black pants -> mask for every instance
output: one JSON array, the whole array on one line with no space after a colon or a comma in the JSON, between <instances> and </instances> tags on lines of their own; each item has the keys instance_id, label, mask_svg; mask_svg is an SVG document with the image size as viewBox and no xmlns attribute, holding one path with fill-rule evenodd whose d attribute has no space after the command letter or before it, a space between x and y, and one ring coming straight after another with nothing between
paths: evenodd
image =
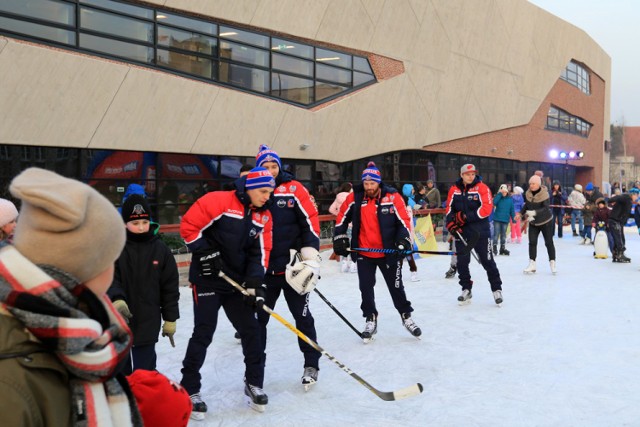
<instances>
[{"instance_id":1,"label":"black pants","mask_svg":"<svg viewBox=\"0 0 640 427\"><path fill-rule=\"evenodd\" d=\"M547 250L548 256L550 261L556 259L555 247L553 242L554 224L550 221L540 226L529 224L528 228L529 240L529 259L535 261L537 257L537 246L539 233L542 233Z\"/></svg>"},{"instance_id":2,"label":"black pants","mask_svg":"<svg viewBox=\"0 0 640 427\"><path fill-rule=\"evenodd\" d=\"M155 370L157 358L155 350L155 343L144 345L136 345L132 347L124 363L122 373L128 376L135 370L139 369L148 370Z\"/></svg>"},{"instance_id":3,"label":"black pants","mask_svg":"<svg viewBox=\"0 0 640 427\"><path fill-rule=\"evenodd\" d=\"M564 214L563 214L561 209L557 208L553 208L552 211L553 218L552 221L553 226L552 231L552 235L553 237L555 227L557 222L558 228L558 237L563 237L563 222Z\"/></svg>"},{"instance_id":4,"label":"black pants","mask_svg":"<svg viewBox=\"0 0 640 427\"><path fill-rule=\"evenodd\" d=\"M608 227L614 242L614 250L620 252L624 252L626 248L625 247L626 242L624 234L624 229L623 224L613 219L608 219Z\"/></svg>"},{"instance_id":5,"label":"black pants","mask_svg":"<svg viewBox=\"0 0 640 427\"><path fill-rule=\"evenodd\" d=\"M201 388L201 377L200 370L205 360L208 347L211 343L217 324L219 308L223 308L227 317L233 326L240 334L245 366L245 377L248 383L259 387L263 387L264 373L264 353L261 349L261 333L254 307L245 303L241 294L235 291L229 294L219 294L209 289L201 289L193 285L194 326L192 335L189 341L183 363L181 384L190 395L199 392Z\"/></svg>"},{"instance_id":6,"label":"black pants","mask_svg":"<svg viewBox=\"0 0 640 427\"><path fill-rule=\"evenodd\" d=\"M493 257L491 241L488 237L479 238L473 249L477 255L483 268L485 269L492 291L502 290L502 283L499 271ZM471 290L473 283L470 272L469 266L472 254L467 250L465 250L465 245L461 241L457 240L455 241L457 256L457 263L459 283L463 289Z\"/></svg>"},{"instance_id":7,"label":"black pants","mask_svg":"<svg viewBox=\"0 0 640 427\"><path fill-rule=\"evenodd\" d=\"M265 304L270 308L275 309L276 303L282 291L289 309L295 321L296 328L313 341L317 343L317 337L314 319L309 308L309 294L303 295L298 294L286 281L284 274L280 275L273 275L267 274L264 279L267 286ZM322 354L298 337L298 343L300 350L304 356L304 367L310 367L319 368L318 362ZM267 325L271 316L262 310L258 314L258 319L261 329L261 346L263 354L266 348L267 334Z\"/></svg>"},{"instance_id":8,"label":"black pants","mask_svg":"<svg viewBox=\"0 0 640 427\"><path fill-rule=\"evenodd\" d=\"M379 268L382 274L390 294L395 308L400 314L414 312L411 303L407 299L402 280L402 272L400 260L395 260L391 257L377 258L371 258L358 254L357 261L359 284L362 299L361 308L364 318L374 315L378 317L378 312L375 305L375 294L374 289L376 282L376 269Z\"/></svg>"}]
</instances>

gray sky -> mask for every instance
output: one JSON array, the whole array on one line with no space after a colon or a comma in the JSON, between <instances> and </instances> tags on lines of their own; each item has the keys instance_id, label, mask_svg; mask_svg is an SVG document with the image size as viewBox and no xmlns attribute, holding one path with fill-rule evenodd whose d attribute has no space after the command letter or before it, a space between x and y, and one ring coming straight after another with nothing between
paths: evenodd
<instances>
[{"instance_id":1,"label":"gray sky","mask_svg":"<svg viewBox=\"0 0 640 427\"><path fill-rule=\"evenodd\" d=\"M628 126L640 126L640 55L638 55L640 38L640 0L528 0L532 3L587 32L611 57L612 64L611 109L611 121L616 124L624 124Z\"/></svg>"}]
</instances>

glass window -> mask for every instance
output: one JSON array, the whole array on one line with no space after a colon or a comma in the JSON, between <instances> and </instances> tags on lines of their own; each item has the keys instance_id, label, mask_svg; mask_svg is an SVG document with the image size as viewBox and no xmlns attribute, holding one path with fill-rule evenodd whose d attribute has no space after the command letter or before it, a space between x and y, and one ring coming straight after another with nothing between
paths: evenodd
<instances>
[{"instance_id":1,"label":"glass window","mask_svg":"<svg viewBox=\"0 0 640 427\"><path fill-rule=\"evenodd\" d=\"M167 46L212 55L216 54L215 48L217 45L217 39L213 37L209 37L195 33L162 26L158 25L158 45Z\"/></svg>"},{"instance_id":2,"label":"glass window","mask_svg":"<svg viewBox=\"0 0 640 427\"><path fill-rule=\"evenodd\" d=\"M118 36L135 40L151 43L153 42L153 24L138 20L82 7L81 9L80 24L81 28Z\"/></svg>"},{"instance_id":3,"label":"glass window","mask_svg":"<svg viewBox=\"0 0 640 427\"><path fill-rule=\"evenodd\" d=\"M567 66L561 73L560 78L575 86L581 90L585 94L590 94L590 89L589 72L582 66L572 61L567 65Z\"/></svg>"},{"instance_id":4,"label":"glass window","mask_svg":"<svg viewBox=\"0 0 640 427\"><path fill-rule=\"evenodd\" d=\"M269 67L269 52L259 49L246 46L241 44L224 41L220 41L220 49L219 54L220 58L224 58L236 61L265 67Z\"/></svg>"},{"instance_id":5,"label":"glass window","mask_svg":"<svg viewBox=\"0 0 640 427\"><path fill-rule=\"evenodd\" d=\"M70 4L56 1L30 0L4 0L0 2L0 10L20 15L68 25L75 25L75 6Z\"/></svg>"},{"instance_id":6,"label":"glass window","mask_svg":"<svg viewBox=\"0 0 640 427\"><path fill-rule=\"evenodd\" d=\"M89 4L92 5L137 17L149 19L149 20L153 19L153 10L147 8L139 7L132 5L109 0L81 0L81 3Z\"/></svg>"},{"instance_id":7,"label":"glass window","mask_svg":"<svg viewBox=\"0 0 640 427\"><path fill-rule=\"evenodd\" d=\"M373 76L371 75L353 71L353 86L359 86L361 85L375 80Z\"/></svg>"},{"instance_id":8,"label":"glass window","mask_svg":"<svg viewBox=\"0 0 640 427\"><path fill-rule=\"evenodd\" d=\"M223 38L229 39L235 41L242 42L261 47L268 48L269 46L269 37L267 36L256 33L225 26L220 26L220 31L219 36Z\"/></svg>"},{"instance_id":9,"label":"glass window","mask_svg":"<svg viewBox=\"0 0 640 427\"><path fill-rule=\"evenodd\" d=\"M373 74L369 63L367 59L363 57L354 56L353 59L353 66L354 70L360 71L369 74Z\"/></svg>"},{"instance_id":10,"label":"glass window","mask_svg":"<svg viewBox=\"0 0 640 427\"><path fill-rule=\"evenodd\" d=\"M591 127L591 124L576 116L571 115L565 111L552 107L550 107L547 118L547 129L565 131L570 133L579 135L587 138Z\"/></svg>"},{"instance_id":11,"label":"glass window","mask_svg":"<svg viewBox=\"0 0 640 427\"><path fill-rule=\"evenodd\" d=\"M271 80L271 95L276 97L303 104L310 104L314 102L314 80L295 77L284 74L273 72Z\"/></svg>"},{"instance_id":12,"label":"glass window","mask_svg":"<svg viewBox=\"0 0 640 427\"><path fill-rule=\"evenodd\" d=\"M338 94L347 90L349 88L335 84L319 82L316 82L316 102L321 100Z\"/></svg>"},{"instance_id":13,"label":"glass window","mask_svg":"<svg viewBox=\"0 0 640 427\"><path fill-rule=\"evenodd\" d=\"M316 79L327 80L333 82L340 83L346 85L350 85L352 81L351 71L341 69L329 66L322 64L316 64Z\"/></svg>"},{"instance_id":14,"label":"glass window","mask_svg":"<svg viewBox=\"0 0 640 427\"><path fill-rule=\"evenodd\" d=\"M271 43L271 50L275 52L279 52L297 56L310 59L313 59L313 47L308 45L288 40L273 37Z\"/></svg>"},{"instance_id":15,"label":"glass window","mask_svg":"<svg viewBox=\"0 0 640 427\"><path fill-rule=\"evenodd\" d=\"M179 16L164 12L157 11L156 15L157 23L181 27L187 29L211 35L217 35L217 26L216 24L189 18Z\"/></svg>"},{"instance_id":16,"label":"glass window","mask_svg":"<svg viewBox=\"0 0 640 427\"><path fill-rule=\"evenodd\" d=\"M95 51L140 62L149 63L153 63L153 48L135 44L118 41L111 39L99 37L87 34L80 34L80 47L84 49Z\"/></svg>"},{"instance_id":17,"label":"glass window","mask_svg":"<svg viewBox=\"0 0 640 427\"><path fill-rule=\"evenodd\" d=\"M316 61L325 62L325 63L346 68L351 68L352 62L352 56L347 54L341 53L336 51L317 48L316 51Z\"/></svg>"},{"instance_id":18,"label":"glass window","mask_svg":"<svg viewBox=\"0 0 640 427\"><path fill-rule=\"evenodd\" d=\"M76 42L76 36L75 32L23 21L16 20L0 16L0 27L7 31L52 41L59 43L75 46Z\"/></svg>"},{"instance_id":19,"label":"glass window","mask_svg":"<svg viewBox=\"0 0 640 427\"><path fill-rule=\"evenodd\" d=\"M262 70L228 63L224 62L220 62L219 73L219 81L221 82L230 84L234 86L264 93L269 92L269 72Z\"/></svg>"},{"instance_id":20,"label":"glass window","mask_svg":"<svg viewBox=\"0 0 640 427\"><path fill-rule=\"evenodd\" d=\"M301 59L293 58L282 54L272 53L272 68L306 76L313 77L313 62Z\"/></svg>"},{"instance_id":21,"label":"glass window","mask_svg":"<svg viewBox=\"0 0 640 427\"><path fill-rule=\"evenodd\" d=\"M162 49L158 49L156 58L157 64L163 66L195 75L206 78L212 78L213 60L193 55L188 55L172 51Z\"/></svg>"}]
</instances>

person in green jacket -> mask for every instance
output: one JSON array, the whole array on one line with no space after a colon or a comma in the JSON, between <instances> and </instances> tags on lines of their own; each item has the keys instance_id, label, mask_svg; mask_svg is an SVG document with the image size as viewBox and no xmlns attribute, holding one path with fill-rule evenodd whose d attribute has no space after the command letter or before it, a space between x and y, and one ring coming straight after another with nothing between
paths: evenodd
<instances>
[{"instance_id":1,"label":"person in green jacket","mask_svg":"<svg viewBox=\"0 0 640 427\"><path fill-rule=\"evenodd\" d=\"M89 186L42 169L30 168L14 178L10 186L11 195L21 200L20 220L16 226L13 244L0 243L0 396L1 424L8 426L61 426L92 425L143 426L136 402L124 377L113 377L113 373L128 354L131 344L131 332L105 293L112 281L115 261L124 247L125 233L119 213L109 201Z\"/></svg>"}]
</instances>

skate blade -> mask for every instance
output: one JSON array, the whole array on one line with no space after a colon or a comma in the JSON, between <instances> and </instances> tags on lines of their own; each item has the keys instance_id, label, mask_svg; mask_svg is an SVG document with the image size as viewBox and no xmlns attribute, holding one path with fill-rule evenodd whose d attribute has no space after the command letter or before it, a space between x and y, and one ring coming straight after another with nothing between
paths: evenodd
<instances>
[{"instance_id":1,"label":"skate blade","mask_svg":"<svg viewBox=\"0 0 640 427\"><path fill-rule=\"evenodd\" d=\"M469 305L471 303L471 299L467 299L469 300L462 301L458 301L458 305L461 306Z\"/></svg>"},{"instance_id":2,"label":"skate blade","mask_svg":"<svg viewBox=\"0 0 640 427\"><path fill-rule=\"evenodd\" d=\"M374 336L370 337L372 338L362 338L364 344L368 344L375 340Z\"/></svg>"},{"instance_id":3,"label":"skate blade","mask_svg":"<svg viewBox=\"0 0 640 427\"><path fill-rule=\"evenodd\" d=\"M311 381L313 382L303 383L303 387L305 392L308 392L316 382L317 381Z\"/></svg>"},{"instance_id":4,"label":"skate blade","mask_svg":"<svg viewBox=\"0 0 640 427\"><path fill-rule=\"evenodd\" d=\"M250 397L247 396L246 399L248 406L255 411L261 413L265 412L266 408L266 405L264 405L258 404L253 402Z\"/></svg>"},{"instance_id":5,"label":"skate blade","mask_svg":"<svg viewBox=\"0 0 640 427\"><path fill-rule=\"evenodd\" d=\"M536 271L535 270L533 271L528 272L530 271L524 271L524 274L529 275L535 274Z\"/></svg>"},{"instance_id":6,"label":"skate blade","mask_svg":"<svg viewBox=\"0 0 640 427\"><path fill-rule=\"evenodd\" d=\"M499 308L503 307L502 306L502 302L498 303L496 303L496 307Z\"/></svg>"},{"instance_id":7,"label":"skate blade","mask_svg":"<svg viewBox=\"0 0 640 427\"><path fill-rule=\"evenodd\" d=\"M191 419L199 421L203 420L205 417L205 413L203 412L191 412L190 417Z\"/></svg>"}]
</instances>

